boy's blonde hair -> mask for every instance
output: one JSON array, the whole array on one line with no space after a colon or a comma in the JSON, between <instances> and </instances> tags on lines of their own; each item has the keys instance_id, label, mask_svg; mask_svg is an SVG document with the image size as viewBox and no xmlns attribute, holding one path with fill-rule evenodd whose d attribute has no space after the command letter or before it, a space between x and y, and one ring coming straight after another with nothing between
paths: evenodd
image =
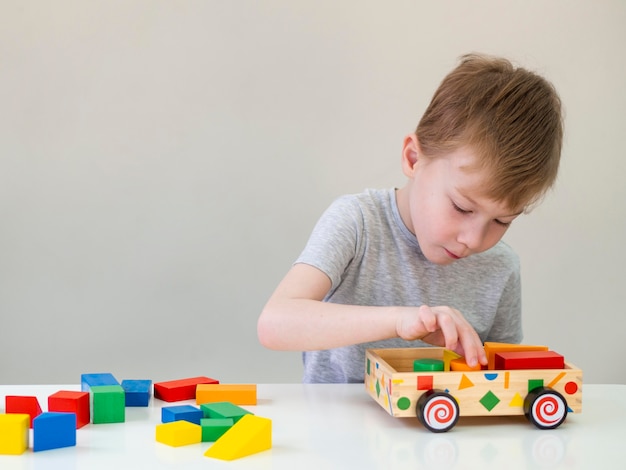
<instances>
[{"instance_id":1,"label":"boy's blonde hair","mask_svg":"<svg viewBox=\"0 0 626 470\"><path fill-rule=\"evenodd\" d=\"M428 157L437 157L465 146L470 147L476 154L479 161L477 167L486 170L492 176L485 183L485 195L494 200L505 203L510 209L526 210L543 196L556 180L561 152L563 133L561 102L555 89L548 81L534 73L522 68L515 68L508 60L473 54L462 56L459 65L445 77L433 97L416 130L416 134L423 154Z\"/></svg>"}]
</instances>

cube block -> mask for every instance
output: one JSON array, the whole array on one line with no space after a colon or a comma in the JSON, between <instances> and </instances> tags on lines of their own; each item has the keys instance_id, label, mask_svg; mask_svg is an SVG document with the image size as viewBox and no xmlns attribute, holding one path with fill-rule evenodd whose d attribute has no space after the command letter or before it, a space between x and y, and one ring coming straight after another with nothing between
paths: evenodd
<instances>
[{"instance_id":1,"label":"cube block","mask_svg":"<svg viewBox=\"0 0 626 470\"><path fill-rule=\"evenodd\" d=\"M25 452L29 446L29 430L31 418L29 414L22 414L17 413L13 414L0 414L0 455L19 455Z\"/></svg>"},{"instance_id":2,"label":"cube block","mask_svg":"<svg viewBox=\"0 0 626 470\"><path fill-rule=\"evenodd\" d=\"M90 391L90 388L94 386L98 386L119 385L119 383L115 377L110 373L92 373L88 374L81 374L81 391Z\"/></svg>"},{"instance_id":3,"label":"cube block","mask_svg":"<svg viewBox=\"0 0 626 470\"><path fill-rule=\"evenodd\" d=\"M48 411L53 412L70 412L76 414L76 425L77 429L89 424L91 419L90 408L90 395L88 392L68 391L59 391L48 397Z\"/></svg>"},{"instance_id":4,"label":"cube block","mask_svg":"<svg viewBox=\"0 0 626 470\"><path fill-rule=\"evenodd\" d=\"M36 452L66 447L76 446L76 414L65 412L45 412L35 418L33 426L33 451Z\"/></svg>"},{"instance_id":5,"label":"cube block","mask_svg":"<svg viewBox=\"0 0 626 470\"><path fill-rule=\"evenodd\" d=\"M227 431L234 425L234 420L231 418L225 419L221 419L203 418L200 423L202 430L202 442L214 442L217 440Z\"/></svg>"},{"instance_id":6,"label":"cube block","mask_svg":"<svg viewBox=\"0 0 626 470\"><path fill-rule=\"evenodd\" d=\"M102 386L91 386L91 402L92 420L93 424L114 423L120 423L125 421L125 394L121 385L106 385Z\"/></svg>"},{"instance_id":7,"label":"cube block","mask_svg":"<svg viewBox=\"0 0 626 470\"><path fill-rule=\"evenodd\" d=\"M147 407L150 401L152 386L152 380L123 380L121 385L125 392L125 403L127 407Z\"/></svg>"}]
</instances>

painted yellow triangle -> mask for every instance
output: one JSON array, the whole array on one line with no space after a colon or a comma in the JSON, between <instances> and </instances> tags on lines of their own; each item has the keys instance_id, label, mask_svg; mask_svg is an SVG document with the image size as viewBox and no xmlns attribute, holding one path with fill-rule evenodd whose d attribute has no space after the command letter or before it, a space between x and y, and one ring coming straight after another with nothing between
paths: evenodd
<instances>
[{"instance_id":1,"label":"painted yellow triangle","mask_svg":"<svg viewBox=\"0 0 626 470\"><path fill-rule=\"evenodd\" d=\"M205 452L204 456L225 460L233 460L272 448L272 428L270 419L260 417L251 414L247 414L242 417Z\"/></svg>"},{"instance_id":2,"label":"painted yellow triangle","mask_svg":"<svg viewBox=\"0 0 626 470\"><path fill-rule=\"evenodd\" d=\"M474 386L473 382L464 374L463 374L458 388L459 390L472 387Z\"/></svg>"},{"instance_id":3,"label":"painted yellow triangle","mask_svg":"<svg viewBox=\"0 0 626 470\"><path fill-rule=\"evenodd\" d=\"M516 393L513 398L509 404L510 407L523 407L524 405L524 401L520 394L518 393Z\"/></svg>"}]
</instances>

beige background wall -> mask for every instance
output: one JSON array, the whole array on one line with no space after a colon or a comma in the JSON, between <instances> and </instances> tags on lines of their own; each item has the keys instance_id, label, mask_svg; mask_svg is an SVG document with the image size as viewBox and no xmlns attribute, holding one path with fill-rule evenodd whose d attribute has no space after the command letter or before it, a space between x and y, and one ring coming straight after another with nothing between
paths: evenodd
<instances>
[{"instance_id":1,"label":"beige background wall","mask_svg":"<svg viewBox=\"0 0 626 470\"><path fill-rule=\"evenodd\" d=\"M504 55L547 76L559 89L566 108L566 140L559 183L538 210L515 223L506 238L522 256L526 342L547 344L584 369L586 382L626 382L624 362L626 234L626 158L623 139L626 134L626 3L619 1L340 1L197 1L119 0L50 2L2 0L0 12L0 383L77 383L82 372L112 372L119 378L169 379L206 374L226 382L299 382L300 354L264 351L256 340L256 319L265 301L300 250L321 211L339 194L404 184L398 159L402 137L414 128L439 81L465 52L476 51Z\"/></svg>"}]
</instances>

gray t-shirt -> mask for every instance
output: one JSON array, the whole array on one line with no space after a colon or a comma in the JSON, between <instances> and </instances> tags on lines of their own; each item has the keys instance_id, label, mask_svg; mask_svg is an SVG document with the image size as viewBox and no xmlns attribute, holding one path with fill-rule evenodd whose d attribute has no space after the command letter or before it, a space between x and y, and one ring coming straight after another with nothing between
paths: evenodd
<instances>
[{"instance_id":1,"label":"gray t-shirt","mask_svg":"<svg viewBox=\"0 0 626 470\"><path fill-rule=\"evenodd\" d=\"M405 226L399 214L394 189L381 190L367 190L360 194L344 196L334 201L317 223L304 250L296 261L314 266L324 272L331 280L332 286L324 301L342 304L374 306L434 306L445 305L458 309L476 330L482 341L518 343L522 340L520 270L518 257L508 245L501 241L488 251L458 260L449 265L443 266L432 263L424 257L415 236ZM346 383L363 382L365 349L373 348L425 347L429 345L420 341L409 342L397 338L327 350L303 352L304 383Z\"/></svg>"}]
</instances>

